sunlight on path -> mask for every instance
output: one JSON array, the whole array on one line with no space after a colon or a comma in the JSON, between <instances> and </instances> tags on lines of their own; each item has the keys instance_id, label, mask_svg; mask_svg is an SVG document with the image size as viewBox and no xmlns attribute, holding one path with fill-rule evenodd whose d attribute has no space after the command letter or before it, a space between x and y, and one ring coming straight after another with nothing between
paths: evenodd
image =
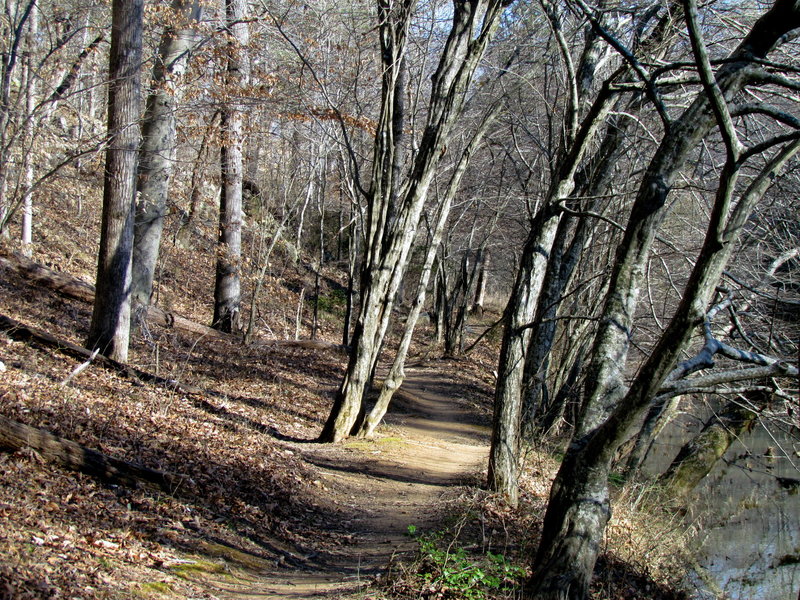
<instances>
[{"instance_id":1,"label":"sunlight on path","mask_svg":"<svg viewBox=\"0 0 800 600\"><path fill-rule=\"evenodd\" d=\"M481 420L457 394L456 386L439 380L432 371L408 369L408 377L375 441L351 441L338 445L295 444L296 450L318 468L319 484L325 489L335 490L332 501L341 512L352 533L337 553L315 557L307 569L241 573L233 572L227 580L208 581L208 591L216 598L247 598L280 599L364 597L357 592L387 565L393 555L415 552L415 542L406 535L410 524L422 531L436 528L442 517L441 497L449 492L455 494L459 485L478 482L485 467L488 454L489 427L475 424Z\"/></svg>"}]
</instances>

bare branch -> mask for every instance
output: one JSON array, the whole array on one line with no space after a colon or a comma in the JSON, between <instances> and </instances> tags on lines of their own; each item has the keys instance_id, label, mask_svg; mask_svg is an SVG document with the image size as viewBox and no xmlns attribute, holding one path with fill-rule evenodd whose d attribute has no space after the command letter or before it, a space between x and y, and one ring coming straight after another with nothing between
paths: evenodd
<instances>
[{"instance_id":1,"label":"bare branch","mask_svg":"<svg viewBox=\"0 0 800 600\"><path fill-rule=\"evenodd\" d=\"M731 114L736 117L757 114L768 116L788 126L798 129L800 129L800 118L781 110L776 107L762 103L756 104L741 104L733 108Z\"/></svg>"},{"instance_id":2,"label":"bare branch","mask_svg":"<svg viewBox=\"0 0 800 600\"><path fill-rule=\"evenodd\" d=\"M340 128L351 166L353 179L356 186L359 191L364 197L368 197L369 193L362 185L360 175L359 163L348 132L345 119L338 107L333 101L328 93L327 88L318 75L314 67L299 47L284 29L278 19L274 16L270 14L274 25L276 29L283 38L291 47L306 68L308 68L312 77L317 84L323 97L335 116Z\"/></svg>"},{"instance_id":3,"label":"bare branch","mask_svg":"<svg viewBox=\"0 0 800 600\"><path fill-rule=\"evenodd\" d=\"M626 46L603 27L583 0L575 0L577 4L596 32L619 53L644 84L646 94L656 109L664 125L665 129L669 129L671 122L660 94L654 84L652 79L643 66Z\"/></svg>"},{"instance_id":4,"label":"bare branch","mask_svg":"<svg viewBox=\"0 0 800 600\"><path fill-rule=\"evenodd\" d=\"M699 27L696 0L684 0L684 8L693 51L697 62L698 71L713 111L730 159L735 162L741 151L742 145L738 138L726 101L713 73L707 49Z\"/></svg>"},{"instance_id":5,"label":"bare branch","mask_svg":"<svg viewBox=\"0 0 800 600\"><path fill-rule=\"evenodd\" d=\"M680 395L686 394L688 389L699 390L705 392L710 388L729 383L759 379L774 376L790 376L797 377L798 369L784 362L776 362L772 364L740 369L729 369L690 379L665 383L659 391L659 396L666 392L676 392Z\"/></svg>"}]
</instances>

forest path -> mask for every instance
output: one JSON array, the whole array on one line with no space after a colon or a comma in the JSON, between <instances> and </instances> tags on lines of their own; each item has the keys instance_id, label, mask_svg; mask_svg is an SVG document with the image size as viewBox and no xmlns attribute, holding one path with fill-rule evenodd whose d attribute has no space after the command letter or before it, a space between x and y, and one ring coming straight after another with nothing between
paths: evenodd
<instances>
[{"instance_id":1,"label":"forest path","mask_svg":"<svg viewBox=\"0 0 800 600\"><path fill-rule=\"evenodd\" d=\"M338 549L312 550L303 568L262 571L234 572L225 580L207 581L209 592L218 598L273 598L290 599L360 597L358 590L383 569L394 555L414 552L417 544L407 533L411 524L421 532L439 529L444 518L442 497L457 495L460 485L477 483L486 464L490 431L485 420L459 393L458 385L436 373L435 367L419 366L407 369L407 379L393 401L393 406L375 440L353 440L335 445L288 443L287 447L301 455L318 469L318 479L314 483L320 491L319 501L337 509L349 534Z\"/></svg>"}]
</instances>

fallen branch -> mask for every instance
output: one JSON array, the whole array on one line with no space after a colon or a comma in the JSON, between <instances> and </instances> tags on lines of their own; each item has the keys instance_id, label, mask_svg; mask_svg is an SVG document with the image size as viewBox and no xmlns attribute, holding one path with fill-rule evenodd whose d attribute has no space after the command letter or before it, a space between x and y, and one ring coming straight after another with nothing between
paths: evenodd
<instances>
[{"instance_id":1,"label":"fallen branch","mask_svg":"<svg viewBox=\"0 0 800 600\"><path fill-rule=\"evenodd\" d=\"M150 383L188 394L214 395L209 392L198 387L180 383L178 381L157 376L132 366L111 359L101 354L94 356L92 351L32 327L26 325L7 316L0 314L0 330L13 339L20 341L37 343L55 349L64 354L86 361L92 360L97 364L105 368L124 375L130 378Z\"/></svg>"},{"instance_id":2,"label":"fallen branch","mask_svg":"<svg viewBox=\"0 0 800 600\"><path fill-rule=\"evenodd\" d=\"M133 487L141 483L152 484L171 494L189 482L187 478L141 466L108 456L96 450L85 447L70 440L56 436L45 430L32 427L0 416L0 449L12 451L28 448L35 450L47 461L56 463L63 467L85 473L112 483Z\"/></svg>"},{"instance_id":3,"label":"fallen branch","mask_svg":"<svg viewBox=\"0 0 800 600\"><path fill-rule=\"evenodd\" d=\"M60 384L61 387L65 387L73 378L89 367L92 362L97 356L99 353L99 348L94 350L94 351L87 360L74 369Z\"/></svg>"},{"instance_id":4,"label":"fallen branch","mask_svg":"<svg viewBox=\"0 0 800 600\"><path fill-rule=\"evenodd\" d=\"M52 290L64 296L90 303L94 302L95 286L66 274L49 269L19 254L0 251L0 266L13 271L36 285ZM149 322L163 327L176 329L215 339L226 340L232 343L241 343L241 336L225 333L154 306L148 306L146 317ZM257 347L294 347L318 350L328 350L347 353L347 347L329 342L318 340L266 340L253 343Z\"/></svg>"}]
</instances>

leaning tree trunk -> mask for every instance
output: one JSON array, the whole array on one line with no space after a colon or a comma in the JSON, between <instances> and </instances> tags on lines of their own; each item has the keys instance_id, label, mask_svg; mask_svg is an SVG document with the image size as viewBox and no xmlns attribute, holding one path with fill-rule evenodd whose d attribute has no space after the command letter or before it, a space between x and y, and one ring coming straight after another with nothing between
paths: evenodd
<instances>
[{"instance_id":1,"label":"leaning tree trunk","mask_svg":"<svg viewBox=\"0 0 800 600\"><path fill-rule=\"evenodd\" d=\"M556 233L560 215L549 206L535 217L523 252L512 294L503 316L504 330L499 361L497 382L495 390L493 424L488 473L488 484L491 489L501 492L512 506L516 506L518 499L518 484L520 448L521 404L525 357L530 335L529 325L533 319L548 257L537 249L550 249Z\"/></svg>"},{"instance_id":2,"label":"leaning tree trunk","mask_svg":"<svg viewBox=\"0 0 800 600\"><path fill-rule=\"evenodd\" d=\"M213 327L228 334L238 328L240 312L241 290L241 238L242 216L243 150L243 107L230 100L222 110L221 134L222 142L220 153L222 186L220 204L218 248L214 297ZM247 23L243 21L246 13L245 0L226 0L226 20L231 36L227 68L227 80L228 92L234 95L240 94L240 88L248 81L247 46L249 37Z\"/></svg>"},{"instance_id":3,"label":"leaning tree trunk","mask_svg":"<svg viewBox=\"0 0 800 600\"><path fill-rule=\"evenodd\" d=\"M394 393L402 384L405 377L404 368L405 361L412 339L415 327L425 302L426 292L435 260L452 205L471 158L481 144L486 133L499 113L501 106L498 102L490 110L464 150L450 179L437 219L430 245L428 247L418 283L416 295L406 322L404 333L392 365L382 384L379 397L369 414L365 419L359 431L359 437L371 437L387 411Z\"/></svg>"},{"instance_id":4,"label":"leaning tree trunk","mask_svg":"<svg viewBox=\"0 0 800 600\"><path fill-rule=\"evenodd\" d=\"M562 295L571 272L564 277L560 276L564 259L564 251L570 227L574 220L570 217L564 217L559 224L548 262L540 297L537 302L536 315L531 328L532 333L526 354L524 368L524 387L522 421L522 435L527 440L532 441L542 414L546 411L548 394L547 383L547 376L549 368L549 359L556 333L556 317Z\"/></svg>"},{"instance_id":5,"label":"leaning tree trunk","mask_svg":"<svg viewBox=\"0 0 800 600\"><path fill-rule=\"evenodd\" d=\"M148 97L142 127L142 146L140 150L138 180L138 198L135 221L131 289L133 310L144 309L150 304L154 274L159 252L170 181L174 165L176 148L176 110L182 88L180 81L188 62L189 51L194 39L194 33L190 25L199 22L202 10L200 3L195 0L173 0L172 8L177 18L186 23L179 29L169 25L163 34L151 81L153 90Z\"/></svg>"},{"instance_id":6,"label":"leaning tree trunk","mask_svg":"<svg viewBox=\"0 0 800 600\"><path fill-rule=\"evenodd\" d=\"M394 95L398 92L396 84L399 78L414 1L405 0L402 5L379 4L383 67L381 114L375 140L372 180L367 211L365 256L362 265L361 308L353 338L353 349L346 373L335 399L331 413L320 436L320 441L338 441L357 431L359 418L363 418L365 394L390 320L395 295L404 275L422 211L439 162L446 149L446 143L457 120L461 115L468 86L498 23L506 3L501 0L477 0L454 4L451 31L432 79L432 88L427 125L408 179L402 187L395 206L389 207L400 183L394 179Z\"/></svg>"},{"instance_id":7,"label":"leaning tree trunk","mask_svg":"<svg viewBox=\"0 0 800 600\"><path fill-rule=\"evenodd\" d=\"M787 32L800 26L800 4L795 0L779 0L756 24L728 60L714 74L699 42L693 0L686 0L687 15L704 88L677 121L671 123L643 178L616 259L588 373L584 407L565 459L555 479L545 518L543 535L534 562L534 573L525 596L539 600L582 600L587 596L589 583L609 515L607 478L615 451L627 438L630 428L643 416L687 344L695 327L703 322L704 312L738 237L756 201L762 196L786 161L798 151L798 143L784 149L767 164L735 204L733 199L740 167L740 147L726 103L748 83L746 74L754 62L763 60ZM669 189L692 150L718 123L727 152L709 222L706 238L675 314L628 389L624 385L624 375L639 286L657 228L663 219Z\"/></svg>"},{"instance_id":8,"label":"leaning tree trunk","mask_svg":"<svg viewBox=\"0 0 800 600\"><path fill-rule=\"evenodd\" d=\"M586 241L592 229L586 215L564 217L559 226L548 263L525 363L523 411L523 436L532 442L537 432L546 431L554 422L554 416L563 414L563 408L549 405L564 394L547 394L547 380L550 364L550 356L556 333L556 317L560 307L562 296L569 285L582 255ZM614 175L613 163L632 120L614 119L607 128L599 147L576 174L576 195L586 198L597 198L588 207L589 212L596 210ZM574 231L568 245L567 240L571 223L576 223ZM582 343L572 339L572 343Z\"/></svg>"},{"instance_id":9,"label":"leaning tree trunk","mask_svg":"<svg viewBox=\"0 0 800 600\"><path fill-rule=\"evenodd\" d=\"M504 332L498 368L498 377L495 393L492 439L489 458L488 487L502 493L512 505L516 505L518 498L518 464L521 432L522 398L525 359L530 337L530 330L562 212L560 202L568 197L574 189L574 178L582 158L611 107L610 98L605 88L584 119L569 149L565 152L562 166L555 175L547 199L534 218L523 252L512 293L504 314Z\"/></svg>"},{"instance_id":10,"label":"leaning tree trunk","mask_svg":"<svg viewBox=\"0 0 800 600\"><path fill-rule=\"evenodd\" d=\"M493 427L488 470L488 486L504 495L511 505L517 505L524 368L530 337L530 326L534 317L548 263L562 213L561 202L566 201L575 188L575 178L581 163L611 107L611 97L608 86L604 85L583 118L579 119L580 109L593 85L595 72L599 63L601 46L593 33L587 34L581 59L576 72L572 70L572 61L552 3L543 3L555 37L568 70L570 91L562 125L558 167L553 170L548 191L541 207L533 219L511 296L504 313L504 332L497 372L498 376L494 400Z\"/></svg>"},{"instance_id":11,"label":"leaning tree trunk","mask_svg":"<svg viewBox=\"0 0 800 600\"><path fill-rule=\"evenodd\" d=\"M108 143L105 166L102 221L96 283L96 293L87 347L98 348L106 355L120 362L127 361L130 325L130 271L133 237L136 166L140 133L139 129L140 77L142 44L143 0L115 0L112 9L112 39L110 57L108 103Z\"/></svg>"},{"instance_id":12,"label":"leaning tree trunk","mask_svg":"<svg viewBox=\"0 0 800 600\"><path fill-rule=\"evenodd\" d=\"M654 442L676 414L682 396L675 396L661 400L657 400L651 406L637 435L630 453L625 460L625 475L628 479L638 473L647 458Z\"/></svg>"}]
</instances>

